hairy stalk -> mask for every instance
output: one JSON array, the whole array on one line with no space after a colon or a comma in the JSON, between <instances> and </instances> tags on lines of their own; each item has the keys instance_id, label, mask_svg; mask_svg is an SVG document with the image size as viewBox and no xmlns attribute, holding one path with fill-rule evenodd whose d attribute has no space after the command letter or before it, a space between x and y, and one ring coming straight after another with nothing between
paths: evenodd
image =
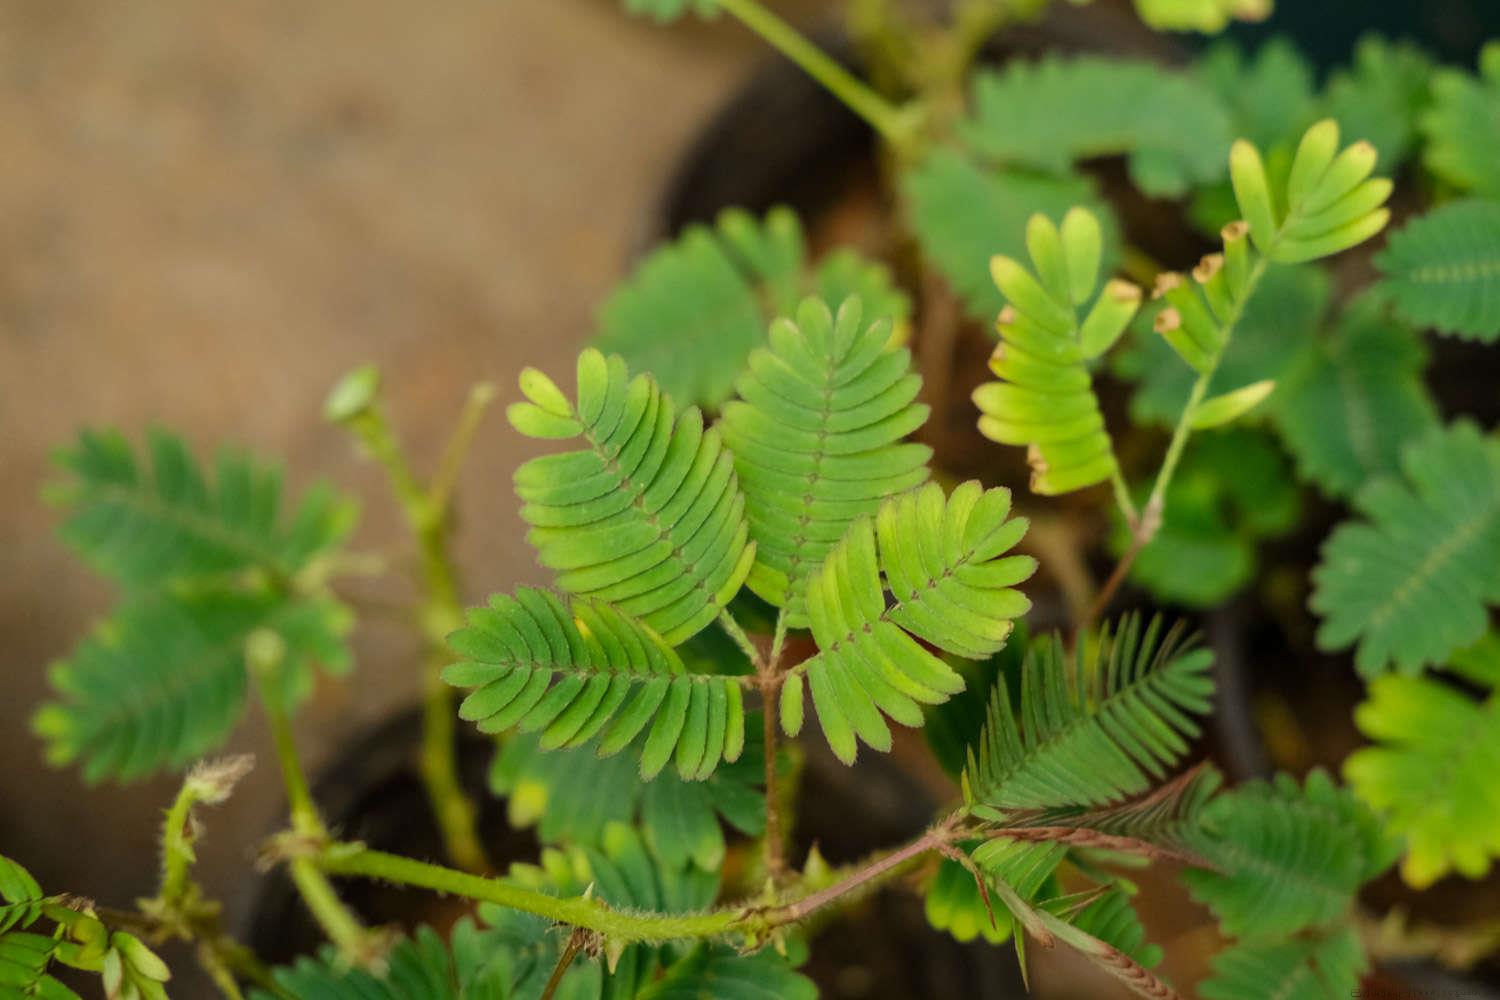
<instances>
[{"instance_id":1,"label":"hairy stalk","mask_svg":"<svg viewBox=\"0 0 1500 1000\"><path fill-rule=\"evenodd\" d=\"M428 646L423 675L423 729L419 765L428 797L451 862L471 872L490 870L477 830L477 810L462 788L457 769L454 691L440 676L448 661L445 638L462 623L462 610L456 569L448 549L451 499L460 469L481 419L495 398L494 387L486 383L474 387L447 445L438 472L424 490L410 466L382 409L374 401L345 421L385 471L410 529L417 538L421 559L424 594L419 621Z\"/></svg>"},{"instance_id":2,"label":"hairy stalk","mask_svg":"<svg viewBox=\"0 0 1500 1000\"><path fill-rule=\"evenodd\" d=\"M593 896L558 897L499 879L475 875L367 848L357 843L328 844L310 862L329 874L367 877L492 903L533 914L623 943L741 936L756 942L777 928L802 921L823 908L866 892L906 871L925 854L940 850L955 838L956 813L905 846L880 855L827 886L806 895L765 905L734 904L705 912L678 914L641 913L617 910Z\"/></svg>"},{"instance_id":3,"label":"hairy stalk","mask_svg":"<svg viewBox=\"0 0 1500 1000\"><path fill-rule=\"evenodd\" d=\"M718 5L797 65L870 125L891 145L898 148L906 146L912 139L914 118L884 98L791 26L755 0L719 0Z\"/></svg>"},{"instance_id":4,"label":"hairy stalk","mask_svg":"<svg viewBox=\"0 0 1500 1000\"><path fill-rule=\"evenodd\" d=\"M1163 461L1145 505L1132 524L1130 544L1096 598L1088 613L1079 624L1079 630L1086 629L1100 617L1125 579L1136 557L1154 538L1160 529L1165 516L1166 494L1192 431L1191 422L1198 407L1205 397L1222 358L1224 346L1212 357L1209 369L1199 374L1176 424ZM1244 304L1250 300L1264 275L1268 259L1262 255L1257 260L1248 278L1247 285L1232 314L1223 325L1223 342L1226 347L1242 315ZM1116 485L1117 503L1124 485L1122 480ZM1128 515L1129 508L1121 507Z\"/></svg>"},{"instance_id":5,"label":"hairy stalk","mask_svg":"<svg viewBox=\"0 0 1500 1000\"><path fill-rule=\"evenodd\" d=\"M279 646L279 637L269 633L256 633L247 644L247 656L271 733L288 798L293 836L317 844L327 842L328 834L311 795L291 731L289 720L273 683L281 664L283 651ZM327 936L346 957L362 961L378 953L374 945L377 936L368 931L340 900L326 875L312 858L303 854L292 858L289 865L291 878L308 908Z\"/></svg>"},{"instance_id":6,"label":"hairy stalk","mask_svg":"<svg viewBox=\"0 0 1500 1000\"><path fill-rule=\"evenodd\" d=\"M198 800L197 790L192 782L184 782L168 811L163 824L161 849L162 865L162 877L157 899L166 907L172 907L185 896L189 884L189 868L194 855L187 834L191 821L191 810Z\"/></svg>"}]
</instances>

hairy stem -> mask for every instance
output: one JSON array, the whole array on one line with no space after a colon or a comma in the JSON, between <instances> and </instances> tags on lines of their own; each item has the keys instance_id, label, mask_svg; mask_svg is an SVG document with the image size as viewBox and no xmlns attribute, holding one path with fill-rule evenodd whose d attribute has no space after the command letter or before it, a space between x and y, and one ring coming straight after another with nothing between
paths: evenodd
<instances>
[{"instance_id":1,"label":"hairy stem","mask_svg":"<svg viewBox=\"0 0 1500 1000\"><path fill-rule=\"evenodd\" d=\"M430 804L450 861L468 871L490 870L478 833L476 808L463 789L457 769L454 691L440 676L448 661L445 637L461 624L462 607L456 569L448 549L451 498L458 474L480 421L495 397L494 387L483 383L472 390L431 485L424 489L412 470L381 407L372 404L348 423L387 475L402 512L419 545L424 593L419 622L428 646L423 677L423 727L419 766Z\"/></svg>"},{"instance_id":2,"label":"hairy stem","mask_svg":"<svg viewBox=\"0 0 1500 1000\"><path fill-rule=\"evenodd\" d=\"M253 648L247 657L258 686L261 701L270 728L288 799L293 834L320 844L328 839L327 831L312 799L291 731L289 720L272 682L280 664L280 657ZM347 958L360 960L370 955L372 937L350 910L341 902L326 875L311 858L302 856L291 859L290 868L291 878L308 908L326 935Z\"/></svg>"},{"instance_id":3,"label":"hairy stem","mask_svg":"<svg viewBox=\"0 0 1500 1000\"><path fill-rule=\"evenodd\" d=\"M1206 395L1223 355L1222 346L1212 358L1208 370L1199 373L1175 427L1161 466L1145 506L1132 522L1131 542L1079 626L1080 630L1085 629L1100 617L1123 582L1139 552L1154 539L1164 520L1167 492L1192 432L1193 417ZM1223 345L1227 345L1242 315L1244 304L1251 299L1265 272L1268 259L1263 256L1258 258L1249 276L1245 290L1223 327ZM1122 495L1123 479L1116 482L1117 503ZM1129 508L1121 505L1129 520ZM1123 497L1128 503L1128 492Z\"/></svg>"},{"instance_id":4,"label":"hairy stem","mask_svg":"<svg viewBox=\"0 0 1500 1000\"><path fill-rule=\"evenodd\" d=\"M801 921L827 906L870 890L907 870L925 854L941 849L955 838L955 814L905 846L880 855L827 886L799 897L765 906L734 904L705 912L680 914L641 913L617 910L593 896L559 897L494 878L480 876L348 843L327 845L315 858L304 859L330 874L367 877L504 906L601 935L621 943L743 936L757 941L776 928Z\"/></svg>"},{"instance_id":5,"label":"hairy stem","mask_svg":"<svg viewBox=\"0 0 1500 1000\"><path fill-rule=\"evenodd\" d=\"M193 852L188 837L192 807L198 801L197 790L191 782L184 782L165 817L162 833L161 853L162 859L162 876L158 897L164 906L172 906L183 897L187 890Z\"/></svg>"},{"instance_id":6,"label":"hairy stem","mask_svg":"<svg viewBox=\"0 0 1500 1000\"><path fill-rule=\"evenodd\" d=\"M912 119L784 21L755 0L718 0L718 5L797 65L870 125L892 146L905 146L911 139Z\"/></svg>"}]
</instances>

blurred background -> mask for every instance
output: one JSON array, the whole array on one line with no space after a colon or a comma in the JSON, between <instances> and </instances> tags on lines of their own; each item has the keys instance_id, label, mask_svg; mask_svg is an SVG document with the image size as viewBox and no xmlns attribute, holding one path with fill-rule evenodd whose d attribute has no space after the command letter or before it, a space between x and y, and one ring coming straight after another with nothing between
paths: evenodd
<instances>
[{"instance_id":1,"label":"blurred background","mask_svg":"<svg viewBox=\"0 0 1500 1000\"><path fill-rule=\"evenodd\" d=\"M111 595L63 547L37 490L49 475L48 453L86 425L116 425L133 435L156 422L182 430L201 448L228 439L287 460L289 482L301 487L321 475L365 498L359 548L405 552L410 547L380 477L320 415L322 396L339 375L365 360L384 368L394 418L415 454L432 458L473 381L494 380L507 398L523 364L564 372L591 330L594 311L646 235L658 230L657 199L688 142L764 53L754 38L727 20L663 30L620 14L616 0L452 0L440 9L393 0L101 3L84 0L0 0L0 618L5 683L0 702L0 852L24 860L43 885L124 904L154 887L157 823L178 779L86 788L76 769L47 771L27 720L45 694L44 666L65 653L107 605ZM509 473L538 448L510 431L496 410L484 427L462 484L458 554L472 597L544 577L525 548ZM359 629L352 682L330 687L298 716L296 728L312 771L353 736L416 697L420 647L400 624L368 618ZM231 748L259 754L263 763L228 805L212 811L200 855L204 885L227 902L229 927L246 919L255 844L275 827L282 796L261 725L252 717ZM1471 18L1444 41L1450 57L1466 55L1482 36ZM819 25L827 4L809 0L776 5L795 22ZM1408 17L1418 4L1359 3L1371 18ZM1324 36L1320 57L1342 58L1354 32ZM187 963L178 996L206 996ZM1294 18L1330 6L1282 2Z\"/></svg>"}]
</instances>

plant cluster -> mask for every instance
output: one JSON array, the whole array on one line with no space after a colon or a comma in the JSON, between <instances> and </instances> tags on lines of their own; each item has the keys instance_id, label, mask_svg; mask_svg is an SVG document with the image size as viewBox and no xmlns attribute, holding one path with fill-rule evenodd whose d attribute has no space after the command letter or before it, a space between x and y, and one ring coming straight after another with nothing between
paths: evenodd
<instances>
[{"instance_id":1,"label":"plant cluster","mask_svg":"<svg viewBox=\"0 0 1500 1000\"><path fill-rule=\"evenodd\" d=\"M1073 949L1143 997L1177 997L1133 905L1139 865L1170 860L1229 941L1197 992L1210 1000L1351 996L1368 964L1358 892L1397 861L1411 885L1488 872L1500 830L1500 641L1490 622L1500 595L1500 440L1466 420L1445 420L1423 380L1424 329L1491 343L1500 333L1500 48L1486 49L1479 76L1434 67L1420 51L1371 39L1321 90L1292 48L1272 43L1250 57L1220 46L1184 70L1092 55L974 68L987 37L1044 4L962 0L942 25L912 18L891 0L850 0L850 23L878 88L853 75L752 0L625 0L659 19L725 12L755 30L843 99L880 134L906 250L897 270L845 248L814 258L795 214L731 210L649 254L602 308L596 342L579 355L571 392L529 367L506 414L517 431L558 445L515 471L528 538L554 589L514 588L466 610L450 555L452 487L494 390L475 389L431 479L417 476L389 421L375 370L359 368L334 389L325 410L384 468L421 553L421 600L412 618L427 641L422 773L451 868L336 839L309 793L289 721L323 671L345 672L354 613L338 591L344 577L380 568L348 545L356 506L326 485L286 501L278 467L227 449L208 467L175 435L153 432L141 453L117 432L87 432L59 455L63 538L119 589L119 606L51 672L56 696L34 720L53 764L79 763L87 780L128 779L187 766L220 748L255 700L273 733L291 820L262 854L284 867L330 943L321 953L272 970L231 939L191 869L199 808L224 800L246 761L194 765L164 820L160 891L128 913L44 892L18 864L0 857L0 996L67 998L57 966L99 971L109 997L164 997L169 972L147 945L187 939L226 996L319 998L815 996L799 967L822 921L889 882L916 885L932 925L961 939ZM1211 607L1254 579L1258 543L1298 524L1306 486L1349 508L1311 574L1319 646L1352 654L1370 692L1355 718L1373 743L1346 761L1343 787L1322 770L1229 786L1213 764L1191 762L1214 699L1213 655L1181 620L1109 610L1126 580L1176 606ZM838 761L892 749L900 728L923 729L955 795L918 837L846 867L791 856L791 808L811 720ZM1068 495L1113 532L1114 571L1096 588L1084 559L1035 537L1048 508L947 471L922 434L930 416L950 412L958 325L994 325L996 345L966 417L992 442L1024 449L1032 495ZM1177 200L1214 245L1200 259L1158 263L1132 243L1083 164L1117 156L1144 196ZM458 720L495 739L490 788L545 845L539 859L496 869L453 759ZM372 878L472 899L475 908L446 935L369 927L339 898L335 879ZM1158 29L1211 31L1265 10L1249 0L1137 0L1140 16ZM1388 227L1394 176L1418 176L1433 207L1404 221L1364 275L1336 274L1319 263L1366 244ZM1067 631L1027 628L1040 565L1066 595ZM1102 388L1129 384L1130 450Z\"/></svg>"}]
</instances>

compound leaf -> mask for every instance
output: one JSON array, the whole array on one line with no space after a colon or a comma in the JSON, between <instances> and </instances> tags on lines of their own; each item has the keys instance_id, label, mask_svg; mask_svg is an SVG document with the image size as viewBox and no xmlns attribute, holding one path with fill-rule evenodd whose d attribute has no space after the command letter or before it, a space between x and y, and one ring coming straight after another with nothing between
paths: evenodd
<instances>
[{"instance_id":1,"label":"compound leaf","mask_svg":"<svg viewBox=\"0 0 1500 1000\"><path fill-rule=\"evenodd\" d=\"M139 778L165 768L179 768L223 744L243 713L247 680L245 645L253 633L266 629L279 635L284 651L278 672L281 696L289 706L309 693L314 662L339 671L349 665L343 638L351 623L347 610L330 599L288 600L278 595L207 587L182 592L166 591L129 600L79 644L68 658L51 668L51 682L58 698L40 708L33 725L48 742L48 757L55 765L82 761L86 780Z\"/></svg>"},{"instance_id":2,"label":"compound leaf","mask_svg":"<svg viewBox=\"0 0 1500 1000\"><path fill-rule=\"evenodd\" d=\"M1386 676L1370 682L1370 698L1356 709L1355 718L1362 732L1378 744L1357 751L1345 761L1344 774L1357 794L1385 817L1391 831L1405 838L1406 852L1401 868L1404 879L1415 887L1423 889L1453 870L1471 879L1487 875L1493 857L1500 855L1500 788L1493 778L1500 766L1500 696L1492 693L1482 702L1435 678Z\"/></svg>"},{"instance_id":3,"label":"compound leaf","mask_svg":"<svg viewBox=\"0 0 1500 1000\"><path fill-rule=\"evenodd\" d=\"M1183 877L1194 898L1214 911L1224 932L1232 936L1287 937L1303 929L1333 925L1347 917L1359 887L1385 870L1394 859L1395 846L1368 808L1321 771L1312 771L1303 786L1283 773L1271 781L1254 781L1217 796L1202 811L1192 845L1214 868L1192 868Z\"/></svg>"},{"instance_id":4,"label":"compound leaf","mask_svg":"<svg viewBox=\"0 0 1500 1000\"><path fill-rule=\"evenodd\" d=\"M1371 142L1380 153L1377 169L1390 172L1404 162L1415 143L1418 121L1431 99L1430 81L1435 68L1430 57L1414 45L1369 34L1358 42L1351 65L1333 72L1321 100L1322 113L1338 121L1346 136Z\"/></svg>"},{"instance_id":5,"label":"compound leaf","mask_svg":"<svg viewBox=\"0 0 1500 1000\"><path fill-rule=\"evenodd\" d=\"M939 703L963 688L963 678L924 645L970 659L983 659L1002 648L1016 620L1030 608L1030 601L1014 587L1034 573L1035 560L1028 556L1006 556L1028 527L1024 519L1010 518L1009 490L984 490L973 480L958 486L948 498L936 483L885 501L875 519L860 517L807 582L806 610L820 652L796 668L786 683L800 687L806 677L822 729L837 757L852 764L859 739L882 751L890 749L891 735L882 713L909 727L923 724L921 705ZM895 600L888 606L883 590L888 586ZM784 710L783 726L793 729Z\"/></svg>"},{"instance_id":6,"label":"compound leaf","mask_svg":"<svg viewBox=\"0 0 1500 1000\"><path fill-rule=\"evenodd\" d=\"M589 348L578 357L578 403L571 405L545 376L531 368L522 373L521 384L531 401L512 405L508 414L518 430L536 437L583 437L584 448L530 460L515 472L515 485L540 563L556 571L558 585L569 592L609 602L677 645L710 624L739 590L755 558L732 457L723 447L718 430L705 428L697 407L679 411L649 375L630 377L624 361Z\"/></svg>"},{"instance_id":7,"label":"compound leaf","mask_svg":"<svg viewBox=\"0 0 1500 1000\"><path fill-rule=\"evenodd\" d=\"M1392 667L1409 674L1445 661L1455 651L1480 639L1488 625L1488 606L1500 600L1500 470L1500 442L1464 421L1434 431L1407 446L1401 460L1402 477L1382 476L1355 495L1354 506L1361 518L1342 523L1325 543L1313 580L1312 608L1324 618L1316 637L1320 648L1333 651L1357 643L1355 666L1368 677Z\"/></svg>"},{"instance_id":8,"label":"compound leaf","mask_svg":"<svg viewBox=\"0 0 1500 1000\"><path fill-rule=\"evenodd\" d=\"M970 158L952 149L938 148L904 176L903 184L911 209L911 224L925 254L965 305L970 317L988 324L1006 303L987 270L987 262L996 254L1019 256L1024 249L1023 235L1027 219L1035 212L1058 218L1071 206L1084 204L1106 221L1106 270L1114 255L1113 220L1088 181L1076 176L1052 177L1015 172L998 173L986 170Z\"/></svg>"},{"instance_id":9,"label":"compound leaf","mask_svg":"<svg viewBox=\"0 0 1500 1000\"><path fill-rule=\"evenodd\" d=\"M236 450L221 449L211 477L178 436L155 430L148 436L149 463L143 463L119 431L83 431L75 445L58 453L55 461L73 477L51 490L51 496L69 509L61 534L91 567L131 588L143 588L191 578L222 577L256 568L283 580L291 580L318 555L338 545L353 526L355 507L323 486L309 491L289 518L282 515L281 469Z\"/></svg>"},{"instance_id":10,"label":"compound leaf","mask_svg":"<svg viewBox=\"0 0 1500 1000\"><path fill-rule=\"evenodd\" d=\"M720 424L746 496L746 511L757 556L747 584L761 598L787 611L787 624L804 628L808 620L803 604L805 581L857 517L875 514L884 498L921 484L926 478L930 448L902 440L925 421L929 407L913 402L921 385L905 349L889 349L890 323L885 319L864 323L859 299L845 300L835 319L821 299L808 299L798 308L796 321L779 318L772 326L769 346L755 351L737 386L739 399L726 405Z\"/></svg>"},{"instance_id":11,"label":"compound leaf","mask_svg":"<svg viewBox=\"0 0 1500 1000\"><path fill-rule=\"evenodd\" d=\"M488 606L469 610L465 627L450 636L450 646L461 659L444 670L447 682L470 690L458 713L490 734L518 727L524 732L539 732L542 748L579 746L598 736L601 755L615 754L645 732L640 768L648 779L674 757L679 774L690 780L704 780L722 760L736 760L743 746L744 718L739 678L689 673L678 654L646 625L604 602L577 598L569 609L551 592L521 587L514 596L494 595Z\"/></svg>"},{"instance_id":12,"label":"compound leaf","mask_svg":"<svg viewBox=\"0 0 1500 1000\"><path fill-rule=\"evenodd\" d=\"M1419 122L1426 139L1424 162L1431 172L1460 190L1490 197L1500 197L1500 121L1493 112L1500 95L1500 43L1490 42L1482 50L1479 61L1480 75L1476 77L1457 69L1441 69L1432 78L1433 104Z\"/></svg>"},{"instance_id":13,"label":"compound leaf","mask_svg":"<svg viewBox=\"0 0 1500 1000\"><path fill-rule=\"evenodd\" d=\"M813 1000L819 995L815 984L792 968L786 960L769 948L752 955L743 955L724 945L699 944L655 982L638 994L640 1000L701 1000L709 997L719 1000Z\"/></svg>"},{"instance_id":14,"label":"compound leaf","mask_svg":"<svg viewBox=\"0 0 1500 1000\"><path fill-rule=\"evenodd\" d=\"M1500 202L1467 198L1446 204L1421 216L1392 235L1385 250L1376 259L1385 278L1379 287L1388 295L1401 315L1417 326L1489 343L1500 337Z\"/></svg>"},{"instance_id":15,"label":"compound leaf","mask_svg":"<svg viewBox=\"0 0 1500 1000\"><path fill-rule=\"evenodd\" d=\"M1207 1000L1264 1000L1267 996L1283 1000L1320 1000L1357 995L1361 975L1368 966L1357 932L1352 927L1342 927L1323 934L1284 939L1240 941L1223 950L1212 959L1213 974L1198 986L1198 993Z\"/></svg>"},{"instance_id":16,"label":"compound leaf","mask_svg":"<svg viewBox=\"0 0 1500 1000\"><path fill-rule=\"evenodd\" d=\"M1222 151L1231 141L1230 122L1219 101L1188 78L1163 71L1159 65L1145 62L1087 56L1010 62L1003 70L976 73L971 117L959 125L960 135L982 156L998 164L1026 167L1065 175L1076 161L1110 155L1128 155L1132 180L1147 195L1172 198L1190 187L1223 177Z\"/></svg>"},{"instance_id":17,"label":"compound leaf","mask_svg":"<svg viewBox=\"0 0 1500 1000\"><path fill-rule=\"evenodd\" d=\"M1066 657L1057 638L1032 643L1023 667L1019 718L1003 682L994 687L985 733L976 752L972 750L962 781L966 804L979 815L1003 823L1012 812L1112 804L1145 791L1184 755L1200 728L1192 716L1209 712L1213 687L1210 652L1185 642L1181 624L1163 635L1159 619L1142 628L1138 617L1126 616L1115 631L1103 630L1084 656Z\"/></svg>"}]
</instances>

